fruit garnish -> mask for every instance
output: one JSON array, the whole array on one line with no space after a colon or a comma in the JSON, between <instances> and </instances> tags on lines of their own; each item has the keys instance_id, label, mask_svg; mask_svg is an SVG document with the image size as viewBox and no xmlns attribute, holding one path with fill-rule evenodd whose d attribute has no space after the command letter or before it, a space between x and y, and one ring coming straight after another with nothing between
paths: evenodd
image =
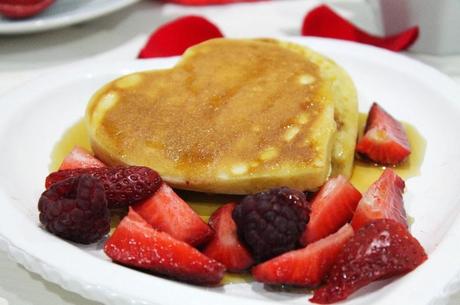
<instances>
[{"instance_id":1,"label":"fruit garnish","mask_svg":"<svg viewBox=\"0 0 460 305\"><path fill-rule=\"evenodd\" d=\"M252 275L257 281L269 284L286 284L298 286L306 286L313 287L319 285L328 271L335 262L337 256L342 249L344 245L353 235L353 228L347 223L335 233L310 244L304 248L288 252L258 265L252 269Z\"/></svg>"},{"instance_id":2,"label":"fruit garnish","mask_svg":"<svg viewBox=\"0 0 460 305\"><path fill-rule=\"evenodd\" d=\"M247 196L234 208L233 217L237 225L237 229L240 240L248 247L256 261L263 261L271 258L296 248L300 237L303 232L308 221L309 210L305 195L302 192L285 187L281 187Z\"/></svg>"},{"instance_id":3,"label":"fruit garnish","mask_svg":"<svg viewBox=\"0 0 460 305\"><path fill-rule=\"evenodd\" d=\"M363 137L359 140L355 150L369 159L380 164L389 165L395 165L400 163L406 159L411 152L407 135L402 124L388 113L380 106L374 102L369 112Z\"/></svg>"},{"instance_id":4,"label":"fruit garnish","mask_svg":"<svg viewBox=\"0 0 460 305\"><path fill-rule=\"evenodd\" d=\"M301 243L304 245L317 241L335 232L345 224L351 220L354 212L361 198L361 194L345 177L341 175L337 177L329 179L316 195L311 203L311 210L310 219L304 232L301 238Z\"/></svg>"},{"instance_id":5,"label":"fruit garnish","mask_svg":"<svg viewBox=\"0 0 460 305\"><path fill-rule=\"evenodd\" d=\"M150 197L160 186L163 181L156 171L146 167L138 166L129 166L127 167L115 167L89 168L62 170L49 174L46 180L46 187L48 188L55 183L71 177L76 177L84 174L88 174L96 178L103 184L105 191L109 208L122 208Z\"/></svg>"},{"instance_id":6,"label":"fruit garnish","mask_svg":"<svg viewBox=\"0 0 460 305\"><path fill-rule=\"evenodd\" d=\"M96 168L105 167L105 164L96 158L86 150L80 147L75 146L72 150L64 159L59 168L59 170L71 169L84 168Z\"/></svg>"},{"instance_id":7,"label":"fruit garnish","mask_svg":"<svg viewBox=\"0 0 460 305\"><path fill-rule=\"evenodd\" d=\"M315 290L314 295L309 301L321 304L328 304L343 300L360 288L374 281L404 274L413 270L427 259L427 255L422 247L416 239L410 234L405 226L398 222L391 219L378 219L369 223L356 232L354 236L348 241L338 256L336 262L332 267L325 286Z\"/></svg>"},{"instance_id":8,"label":"fruit garnish","mask_svg":"<svg viewBox=\"0 0 460 305\"><path fill-rule=\"evenodd\" d=\"M36 15L44 10L54 3L54 0L0 0L0 13L6 17L13 19L18 19L30 17Z\"/></svg>"},{"instance_id":9,"label":"fruit garnish","mask_svg":"<svg viewBox=\"0 0 460 305\"><path fill-rule=\"evenodd\" d=\"M134 210L146 220L151 225L156 229L168 233L173 237L194 246L202 244L208 241L213 236L213 231L189 205L183 200L164 182L153 196L142 202L133 206Z\"/></svg>"},{"instance_id":10,"label":"fruit garnish","mask_svg":"<svg viewBox=\"0 0 460 305\"><path fill-rule=\"evenodd\" d=\"M38 207L40 213L39 218L44 227L50 232L65 239L79 243L87 244L96 242L109 232L110 228L110 215L107 205L106 197L103 185L96 179L89 175L85 174L77 177L71 177L53 184L49 189L43 192L39 200Z\"/></svg>"},{"instance_id":11,"label":"fruit garnish","mask_svg":"<svg viewBox=\"0 0 460 305\"><path fill-rule=\"evenodd\" d=\"M254 261L251 255L244 245L240 242L238 238L236 225L232 217L232 213L235 207L235 203L228 203L216 210L211 216L208 223L215 232L213 238L206 246L203 251L205 255L218 261L225 265L228 271L235 272L240 272L247 269L253 265Z\"/></svg>"},{"instance_id":12,"label":"fruit garnish","mask_svg":"<svg viewBox=\"0 0 460 305\"><path fill-rule=\"evenodd\" d=\"M374 182L364 194L357 207L351 223L354 229L357 230L364 225L372 220L384 218L396 220L407 227L407 219L402 196L405 186L404 180L400 177L391 169L387 168L376 182Z\"/></svg>"},{"instance_id":13,"label":"fruit garnish","mask_svg":"<svg viewBox=\"0 0 460 305\"><path fill-rule=\"evenodd\" d=\"M168 276L175 279L201 285L213 285L217 284L222 280L225 270L225 266L218 262L206 256L185 242L181 241L175 239L165 232L161 232L156 230L131 208L130 208L127 216L124 217L112 235L107 241L104 247L105 253L114 261L128 266L150 271L154 273Z\"/></svg>"}]
</instances>

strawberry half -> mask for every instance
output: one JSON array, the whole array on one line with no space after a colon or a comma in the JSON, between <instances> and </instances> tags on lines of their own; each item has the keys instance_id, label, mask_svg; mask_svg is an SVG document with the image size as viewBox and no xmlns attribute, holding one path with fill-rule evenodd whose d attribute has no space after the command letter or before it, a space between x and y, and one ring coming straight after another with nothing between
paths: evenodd
<instances>
[{"instance_id":1,"label":"strawberry half","mask_svg":"<svg viewBox=\"0 0 460 305\"><path fill-rule=\"evenodd\" d=\"M148 199L133 206L134 210L146 220L151 225L156 229L167 233L177 239L185 242L194 246L202 244L208 241L213 236L213 231L190 206L175 193L167 184L163 183L153 196Z\"/></svg>"},{"instance_id":2,"label":"strawberry half","mask_svg":"<svg viewBox=\"0 0 460 305\"><path fill-rule=\"evenodd\" d=\"M192 283L206 285L212 285L217 284L222 280L225 270L225 266L218 262L207 257L197 250L186 243L176 240L168 234L154 229L140 216L130 208L128 215L123 219L116 229L111 237L107 241L104 247L105 253L113 260L124 265L141 269L168 276L175 279Z\"/></svg>"},{"instance_id":3,"label":"strawberry half","mask_svg":"<svg viewBox=\"0 0 460 305\"><path fill-rule=\"evenodd\" d=\"M401 123L389 114L380 106L376 103L373 103L367 119L364 136L358 141L356 148L357 152L358 152L371 160L380 164L395 165L405 160L411 152L408 139L405 130Z\"/></svg>"},{"instance_id":4,"label":"strawberry half","mask_svg":"<svg viewBox=\"0 0 460 305\"><path fill-rule=\"evenodd\" d=\"M102 162L96 158L86 150L80 147L75 146L72 150L64 159L62 163L59 168L59 170L71 169L84 168L99 168L107 166Z\"/></svg>"},{"instance_id":5,"label":"strawberry half","mask_svg":"<svg viewBox=\"0 0 460 305\"><path fill-rule=\"evenodd\" d=\"M391 219L381 219L373 221L356 232L354 236L347 242L328 275L326 286L320 288L314 292L314 296L309 301L321 304L329 304L345 299L351 294L360 288L374 281L404 274L413 270L427 259L427 255L422 247L416 239L410 234L405 226Z\"/></svg>"},{"instance_id":6,"label":"strawberry half","mask_svg":"<svg viewBox=\"0 0 460 305\"><path fill-rule=\"evenodd\" d=\"M305 248L288 252L256 266L252 270L252 275L257 281L269 284L286 284L300 286L315 286L319 285L330 268L335 262L337 256L345 244L353 235L353 229L348 223L337 232L325 238L310 244Z\"/></svg>"},{"instance_id":7,"label":"strawberry half","mask_svg":"<svg viewBox=\"0 0 460 305\"><path fill-rule=\"evenodd\" d=\"M13 19L19 19L24 18L31 17L38 14L47 8L54 3L54 0L43 0L39 1L18 1L16 4L11 1L0 1L0 13L6 17Z\"/></svg>"},{"instance_id":8,"label":"strawberry half","mask_svg":"<svg viewBox=\"0 0 460 305\"><path fill-rule=\"evenodd\" d=\"M248 268L253 265L254 261L251 255L244 245L239 240L237 234L237 226L233 219L232 214L235 207L235 203L228 203L216 210L211 216L208 223L215 232L213 239L207 244L203 251L205 255L218 261L225 265L228 271L235 272L240 272Z\"/></svg>"},{"instance_id":9,"label":"strawberry half","mask_svg":"<svg viewBox=\"0 0 460 305\"><path fill-rule=\"evenodd\" d=\"M126 167L117 167L85 168L62 170L49 174L45 181L46 189L55 183L71 177L76 177L84 174L88 174L100 181L103 184L106 195L109 208L122 208L138 202L150 197L162 184L162 180L157 172L147 167L137 166L130 166Z\"/></svg>"},{"instance_id":10,"label":"strawberry half","mask_svg":"<svg viewBox=\"0 0 460 305\"><path fill-rule=\"evenodd\" d=\"M407 227L407 219L402 196L405 186L404 180L400 177L391 169L387 168L376 182L374 182L364 194L357 207L351 223L354 229L357 230L364 225L372 220L384 218L388 219L392 219L399 222Z\"/></svg>"},{"instance_id":11,"label":"strawberry half","mask_svg":"<svg viewBox=\"0 0 460 305\"><path fill-rule=\"evenodd\" d=\"M327 181L314 198L311 204L311 210L310 219L300 240L301 244L306 245L321 239L335 232L345 224L351 220L354 212L361 198L361 194L345 177L340 175Z\"/></svg>"}]
</instances>

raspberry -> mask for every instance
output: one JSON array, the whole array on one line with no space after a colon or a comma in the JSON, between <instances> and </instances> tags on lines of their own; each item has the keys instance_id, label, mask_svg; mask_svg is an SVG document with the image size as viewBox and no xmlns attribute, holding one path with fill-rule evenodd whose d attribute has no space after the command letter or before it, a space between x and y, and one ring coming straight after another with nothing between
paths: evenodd
<instances>
[{"instance_id":1,"label":"raspberry","mask_svg":"<svg viewBox=\"0 0 460 305\"><path fill-rule=\"evenodd\" d=\"M248 247L257 261L263 261L296 248L300 237L304 230L309 218L309 206L305 196L302 192L285 187L271 189L268 191L246 196L236 207L233 212L233 218L237 225L237 229L239 237Z\"/></svg>"},{"instance_id":2,"label":"raspberry","mask_svg":"<svg viewBox=\"0 0 460 305\"><path fill-rule=\"evenodd\" d=\"M157 172L147 167L137 166L128 166L130 167L94 168L61 170L50 174L46 179L46 186L47 188L57 182L70 177L76 177L84 174L88 174L100 181L105 189L109 209L110 208L119 208L126 207L132 204L148 198L161 186L162 180Z\"/></svg>"},{"instance_id":3,"label":"raspberry","mask_svg":"<svg viewBox=\"0 0 460 305\"><path fill-rule=\"evenodd\" d=\"M110 217L103 185L98 180L87 174L84 174L77 177L71 177L54 184L47 190L43 192L39 200L38 207L40 213L39 217L40 221L48 231L62 238L79 243L86 244L93 243L100 239L110 231Z\"/></svg>"}]
</instances>

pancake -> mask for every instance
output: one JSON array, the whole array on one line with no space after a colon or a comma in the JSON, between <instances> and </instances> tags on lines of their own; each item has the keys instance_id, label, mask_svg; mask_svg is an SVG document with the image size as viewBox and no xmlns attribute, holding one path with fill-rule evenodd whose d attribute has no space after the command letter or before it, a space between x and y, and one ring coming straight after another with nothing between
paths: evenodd
<instances>
[{"instance_id":1,"label":"pancake","mask_svg":"<svg viewBox=\"0 0 460 305\"><path fill-rule=\"evenodd\" d=\"M125 76L111 82L102 88L92 98L86 110L86 121L93 150L98 157L108 164L145 165L157 170L166 182L177 188L211 193L247 194L282 185L301 190L317 190L331 174L350 174L357 129L356 93L351 80L343 70L330 60L308 49L293 44L269 40L244 40L216 39L202 43L187 50L178 64L173 69L140 72Z\"/></svg>"}]
</instances>

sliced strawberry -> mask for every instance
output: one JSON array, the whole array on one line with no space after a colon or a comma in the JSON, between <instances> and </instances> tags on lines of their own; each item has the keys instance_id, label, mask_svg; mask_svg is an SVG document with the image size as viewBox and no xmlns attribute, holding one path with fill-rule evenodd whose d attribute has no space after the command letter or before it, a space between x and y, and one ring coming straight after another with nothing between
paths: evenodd
<instances>
[{"instance_id":1,"label":"sliced strawberry","mask_svg":"<svg viewBox=\"0 0 460 305\"><path fill-rule=\"evenodd\" d=\"M311 210L310 219L300 240L301 244L306 245L321 239L335 232L345 224L351 220L354 212L362 196L358 190L342 176L338 176L327 181L325 185L321 189L314 198L311 204Z\"/></svg>"},{"instance_id":2,"label":"sliced strawberry","mask_svg":"<svg viewBox=\"0 0 460 305\"><path fill-rule=\"evenodd\" d=\"M314 296L309 300L315 303L324 304L330 304L345 299L351 294L360 288L374 281L404 274L414 269L427 259L427 255L422 247L416 239L410 234L405 226L391 219L380 219L375 220L358 230L354 236L348 241L339 255L328 276L326 286L322 287L314 292Z\"/></svg>"},{"instance_id":3,"label":"sliced strawberry","mask_svg":"<svg viewBox=\"0 0 460 305\"><path fill-rule=\"evenodd\" d=\"M239 240L237 234L237 227L232 217L232 213L235 207L235 203L228 203L216 210L211 216L208 223L215 232L213 239L208 243L203 251L205 255L218 261L225 265L227 269L232 272L239 272L245 270L253 265L254 261L251 255L244 245Z\"/></svg>"},{"instance_id":4,"label":"sliced strawberry","mask_svg":"<svg viewBox=\"0 0 460 305\"><path fill-rule=\"evenodd\" d=\"M128 215L123 219L105 245L104 250L109 257L116 262L129 266L168 276L175 279L197 284L210 285L217 284L222 280L225 270L225 266L218 262L207 257L197 250L186 243L176 240L168 234L154 229L140 216L130 208Z\"/></svg>"},{"instance_id":5,"label":"sliced strawberry","mask_svg":"<svg viewBox=\"0 0 460 305\"><path fill-rule=\"evenodd\" d=\"M195 246L202 244L209 240L213 234L212 230L191 207L174 192L167 184L163 183L161 187L148 199L132 207L138 213L151 225L156 229L167 233L177 239Z\"/></svg>"},{"instance_id":6,"label":"sliced strawberry","mask_svg":"<svg viewBox=\"0 0 460 305\"><path fill-rule=\"evenodd\" d=\"M315 286L319 285L330 268L335 262L337 256L342 249L344 245L353 235L353 228L347 223L337 232L325 238L310 244L305 248L288 252L256 266L252 270L252 275L257 281L269 284L286 284L300 286Z\"/></svg>"},{"instance_id":7,"label":"sliced strawberry","mask_svg":"<svg viewBox=\"0 0 460 305\"><path fill-rule=\"evenodd\" d=\"M17 19L31 17L41 12L47 8L54 3L54 0L44 0L40 1L31 1L27 4L22 1L20 3L0 2L0 14L2 14L6 17L13 19Z\"/></svg>"},{"instance_id":8,"label":"sliced strawberry","mask_svg":"<svg viewBox=\"0 0 460 305\"><path fill-rule=\"evenodd\" d=\"M380 164L395 165L405 160L411 152L408 139L405 130L401 123L389 114L380 106L376 103L373 103L367 119L364 136L358 141L356 148L357 151L369 159Z\"/></svg>"},{"instance_id":9,"label":"sliced strawberry","mask_svg":"<svg viewBox=\"0 0 460 305\"><path fill-rule=\"evenodd\" d=\"M407 219L402 196L405 186L404 180L400 177L391 169L387 168L376 182L374 182L364 194L357 207L351 223L354 229L357 230L364 225L372 220L384 218L395 220L407 226Z\"/></svg>"},{"instance_id":10,"label":"sliced strawberry","mask_svg":"<svg viewBox=\"0 0 460 305\"><path fill-rule=\"evenodd\" d=\"M64 159L62 163L59 168L59 170L71 169L84 168L96 168L105 167L106 165L102 162L96 158L86 150L80 147L75 146L72 150Z\"/></svg>"}]
</instances>

